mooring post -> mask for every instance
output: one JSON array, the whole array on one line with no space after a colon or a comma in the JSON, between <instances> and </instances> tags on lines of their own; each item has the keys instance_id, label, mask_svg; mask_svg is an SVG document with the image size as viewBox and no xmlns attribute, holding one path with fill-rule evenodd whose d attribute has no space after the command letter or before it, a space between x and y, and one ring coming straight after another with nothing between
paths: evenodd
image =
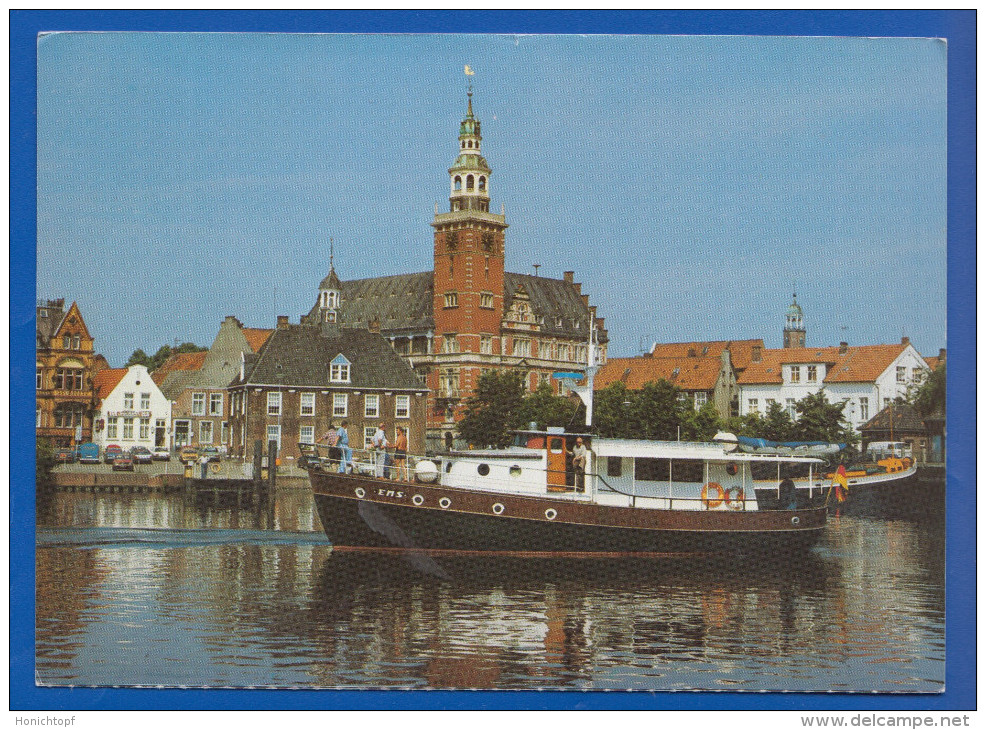
<instances>
[{"instance_id":1,"label":"mooring post","mask_svg":"<svg viewBox=\"0 0 986 730\"><path fill-rule=\"evenodd\" d=\"M268 442L268 485L269 493L273 494L276 484L276 468L277 446L277 442L273 440Z\"/></svg>"},{"instance_id":2,"label":"mooring post","mask_svg":"<svg viewBox=\"0 0 986 730\"><path fill-rule=\"evenodd\" d=\"M259 488L261 483L262 477L263 445L260 440L255 440L254 444L253 467L253 480L255 488Z\"/></svg>"}]
</instances>

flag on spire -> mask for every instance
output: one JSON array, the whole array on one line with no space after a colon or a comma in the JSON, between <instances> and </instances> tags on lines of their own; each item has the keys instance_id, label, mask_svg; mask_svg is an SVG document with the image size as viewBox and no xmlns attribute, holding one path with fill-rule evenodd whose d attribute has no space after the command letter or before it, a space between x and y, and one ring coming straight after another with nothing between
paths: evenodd
<instances>
[{"instance_id":1,"label":"flag on spire","mask_svg":"<svg viewBox=\"0 0 986 730\"><path fill-rule=\"evenodd\" d=\"M464 66L464 71L465 75L470 76L475 75L475 73L468 64Z\"/></svg>"}]
</instances>

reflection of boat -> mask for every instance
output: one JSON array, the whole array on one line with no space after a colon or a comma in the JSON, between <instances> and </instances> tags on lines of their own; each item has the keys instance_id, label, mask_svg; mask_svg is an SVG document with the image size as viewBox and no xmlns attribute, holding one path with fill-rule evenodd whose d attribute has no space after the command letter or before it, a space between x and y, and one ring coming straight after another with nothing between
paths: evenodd
<instances>
[{"instance_id":1,"label":"reflection of boat","mask_svg":"<svg viewBox=\"0 0 986 730\"><path fill-rule=\"evenodd\" d=\"M753 492L753 464L800 466L812 474L822 461L807 457L737 453L730 444L670 442L599 438L551 429L518 433L518 444L501 450L453 451L433 459L418 459L412 481L397 481L360 474L342 474L317 445L301 444L321 521L329 539L336 545L452 550L526 552L667 552L736 549L756 551L812 544L826 524L825 490L810 489L795 503L762 502ZM591 451L584 478L573 471L571 451L580 436Z\"/></svg>"}]
</instances>

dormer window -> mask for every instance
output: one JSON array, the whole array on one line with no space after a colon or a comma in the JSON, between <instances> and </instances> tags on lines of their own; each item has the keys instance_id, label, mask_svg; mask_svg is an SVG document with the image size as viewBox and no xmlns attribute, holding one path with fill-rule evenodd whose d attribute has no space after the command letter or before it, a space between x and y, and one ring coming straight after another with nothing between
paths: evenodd
<instances>
[{"instance_id":1,"label":"dormer window","mask_svg":"<svg viewBox=\"0 0 986 730\"><path fill-rule=\"evenodd\" d=\"M351 362L344 356L340 354L330 362L330 382L339 383L350 383L350 372Z\"/></svg>"}]
</instances>

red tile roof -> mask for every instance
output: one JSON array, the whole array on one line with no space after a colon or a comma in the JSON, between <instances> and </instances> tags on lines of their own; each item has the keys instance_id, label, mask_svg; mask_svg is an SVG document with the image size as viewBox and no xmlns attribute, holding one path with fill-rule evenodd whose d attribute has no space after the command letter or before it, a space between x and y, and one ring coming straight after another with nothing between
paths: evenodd
<instances>
[{"instance_id":1,"label":"red tile roof","mask_svg":"<svg viewBox=\"0 0 986 730\"><path fill-rule=\"evenodd\" d=\"M101 370L94 375L93 380L93 387L97 398L101 401L108 397L126 374L129 368L110 368Z\"/></svg>"},{"instance_id":2,"label":"red tile roof","mask_svg":"<svg viewBox=\"0 0 986 730\"><path fill-rule=\"evenodd\" d=\"M760 363L752 363L737 378L738 384L782 384L782 365L787 364L821 363L827 365L824 383L863 382L874 382L907 346L903 344L847 347L841 354L839 347L825 347L785 348L764 350Z\"/></svg>"},{"instance_id":3,"label":"red tile roof","mask_svg":"<svg viewBox=\"0 0 986 730\"><path fill-rule=\"evenodd\" d=\"M152 379L159 387L170 372L182 370L185 371L200 370L208 353L208 351L201 351L203 352L181 353L172 354L152 375Z\"/></svg>"},{"instance_id":4,"label":"red tile roof","mask_svg":"<svg viewBox=\"0 0 986 730\"><path fill-rule=\"evenodd\" d=\"M701 341L677 343L655 343L647 357L663 358L672 357L688 357L690 352L699 357L719 357L726 348L730 351L730 361L734 368L741 370L745 368L750 364L754 347L759 347L763 352L764 344L762 339L751 339L747 340L715 341Z\"/></svg>"},{"instance_id":5,"label":"red tile roof","mask_svg":"<svg viewBox=\"0 0 986 730\"><path fill-rule=\"evenodd\" d=\"M924 357L925 361L933 371L937 369L940 365L942 363L942 359L938 356L932 356L930 357Z\"/></svg>"},{"instance_id":6,"label":"red tile roof","mask_svg":"<svg viewBox=\"0 0 986 730\"><path fill-rule=\"evenodd\" d=\"M708 391L714 389L721 369L720 357L657 357L645 356L629 358L611 358L598 372L594 381L594 389L602 389L615 382L623 382L629 390L640 390L647 382L655 382L663 379L685 390Z\"/></svg>"},{"instance_id":7,"label":"red tile roof","mask_svg":"<svg viewBox=\"0 0 986 730\"><path fill-rule=\"evenodd\" d=\"M272 329L248 328L243 328L243 333L249 345L254 353L259 352L260 348L263 346L274 330Z\"/></svg>"}]
</instances>

